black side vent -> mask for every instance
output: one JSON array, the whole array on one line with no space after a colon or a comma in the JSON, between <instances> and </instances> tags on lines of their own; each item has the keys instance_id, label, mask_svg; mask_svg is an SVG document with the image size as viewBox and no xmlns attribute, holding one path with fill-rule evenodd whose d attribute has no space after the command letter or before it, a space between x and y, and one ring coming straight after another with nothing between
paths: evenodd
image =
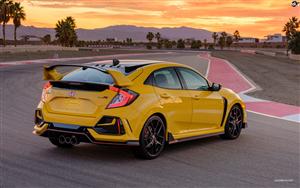
<instances>
[{"instance_id":1,"label":"black side vent","mask_svg":"<svg viewBox=\"0 0 300 188\"><path fill-rule=\"evenodd\" d=\"M224 102L223 116L222 118L221 125L222 127L224 122L226 116L227 110L227 103L228 103L226 98L224 97L222 97Z\"/></svg>"}]
</instances>

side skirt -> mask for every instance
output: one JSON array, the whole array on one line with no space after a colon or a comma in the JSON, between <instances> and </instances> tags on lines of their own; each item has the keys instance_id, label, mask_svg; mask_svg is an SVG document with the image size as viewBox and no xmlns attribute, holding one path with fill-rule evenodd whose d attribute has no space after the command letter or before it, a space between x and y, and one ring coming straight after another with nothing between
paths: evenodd
<instances>
[{"instance_id":1,"label":"side skirt","mask_svg":"<svg viewBox=\"0 0 300 188\"><path fill-rule=\"evenodd\" d=\"M204 138L215 136L217 136L225 133L224 132L223 130L222 132L220 132L208 134L196 136L184 138L183 139L179 139L169 140L170 141L167 143L172 144L188 141L195 140L199 139ZM172 133L167 133L170 134Z\"/></svg>"}]
</instances>

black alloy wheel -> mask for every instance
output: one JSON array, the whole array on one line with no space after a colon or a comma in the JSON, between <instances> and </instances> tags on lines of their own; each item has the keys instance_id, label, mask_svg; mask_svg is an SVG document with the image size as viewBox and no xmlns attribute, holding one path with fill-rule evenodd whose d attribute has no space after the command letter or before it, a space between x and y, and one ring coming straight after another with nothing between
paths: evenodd
<instances>
[{"instance_id":1,"label":"black alloy wheel","mask_svg":"<svg viewBox=\"0 0 300 188\"><path fill-rule=\"evenodd\" d=\"M243 113L239 105L234 105L229 113L225 127L225 134L222 135L223 138L230 139L234 139L238 138L241 132L243 123Z\"/></svg>"},{"instance_id":2,"label":"black alloy wheel","mask_svg":"<svg viewBox=\"0 0 300 188\"><path fill-rule=\"evenodd\" d=\"M160 154L163 150L165 146L166 140L166 128L164 123L160 117L155 115L149 118L144 125L144 126L140 135L140 146L134 150L135 155L138 157L146 159L153 159L159 156Z\"/></svg>"}]
</instances>

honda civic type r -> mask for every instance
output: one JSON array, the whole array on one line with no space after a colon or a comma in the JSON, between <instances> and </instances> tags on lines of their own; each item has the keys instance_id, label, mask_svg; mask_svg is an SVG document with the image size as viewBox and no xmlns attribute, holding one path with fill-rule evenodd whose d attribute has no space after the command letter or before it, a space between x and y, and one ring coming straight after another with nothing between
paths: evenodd
<instances>
[{"instance_id":1,"label":"honda civic type r","mask_svg":"<svg viewBox=\"0 0 300 188\"><path fill-rule=\"evenodd\" d=\"M239 137L242 128L246 127L246 117L245 104L238 95L229 89L223 88L218 84L212 83L191 67L181 64L166 62L128 60L120 61L115 59L112 63L96 63L92 65L55 65L48 67L44 67L44 79L49 81L44 85L41 100L35 112L35 124L33 134L48 137L51 143L59 147L71 147L82 142L98 144L126 145L131 146L136 156L148 159L157 158L166 145L205 137L219 135L223 138L232 139Z\"/></svg>"}]
</instances>

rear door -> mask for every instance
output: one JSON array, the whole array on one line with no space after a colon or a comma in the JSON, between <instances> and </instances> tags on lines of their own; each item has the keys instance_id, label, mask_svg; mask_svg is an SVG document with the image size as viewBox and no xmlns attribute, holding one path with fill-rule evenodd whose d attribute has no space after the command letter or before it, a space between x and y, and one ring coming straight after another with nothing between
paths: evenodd
<instances>
[{"instance_id":1,"label":"rear door","mask_svg":"<svg viewBox=\"0 0 300 188\"><path fill-rule=\"evenodd\" d=\"M163 68L153 72L153 85L155 86L155 90L159 98L161 106L164 108L164 111L168 117L169 122L168 123L169 127L167 128L174 134L180 134L185 132L189 129L189 125L191 121L192 115L191 117L192 111L192 104L189 92L184 92L178 76L174 68Z\"/></svg>"},{"instance_id":2,"label":"rear door","mask_svg":"<svg viewBox=\"0 0 300 188\"><path fill-rule=\"evenodd\" d=\"M192 117L191 129L196 131L216 128L221 125L222 117L224 109L224 102L222 97L219 92L209 91L209 85L206 79L196 72L190 69L181 67L176 69L180 76L183 82L185 90L191 95L193 108Z\"/></svg>"}]
</instances>

